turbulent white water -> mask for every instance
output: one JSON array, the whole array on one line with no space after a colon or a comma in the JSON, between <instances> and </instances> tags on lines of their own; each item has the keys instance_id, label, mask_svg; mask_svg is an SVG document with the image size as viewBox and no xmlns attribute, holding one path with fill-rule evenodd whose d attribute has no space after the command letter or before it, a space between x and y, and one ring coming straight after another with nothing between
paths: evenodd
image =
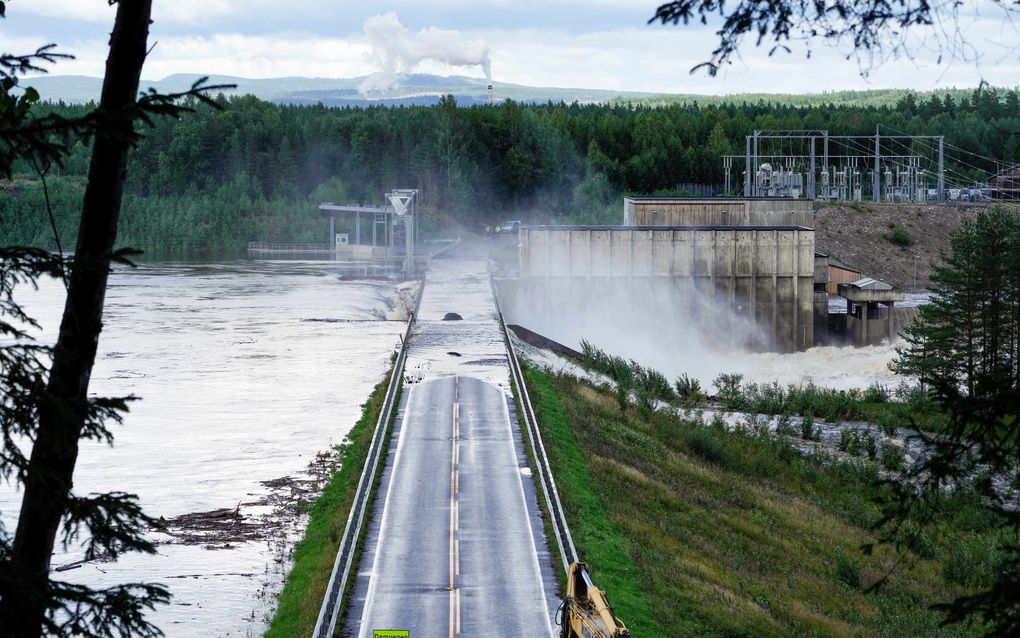
<instances>
[{"instance_id":1,"label":"turbulent white water","mask_svg":"<svg viewBox=\"0 0 1020 638\"><path fill-rule=\"evenodd\" d=\"M857 348L828 346L816 347L800 352L780 354L774 353L748 354L732 357L724 363L715 365L718 371L741 373L748 381L801 385L810 382L820 386L838 389L866 388L874 383L892 387L900 383L903 379L894 375L888 366L896 357L896 344ZM715 378L711 371L704 370L699 376L704 384Z\"/></svg>"},{"instance_id":2,"label":"turbulent white water","mask_svg":"<svg viewBox=\"0 0 1020 638\"><path fill-rule=\"evenodd\" d=\"M874 383L890 386L898 385L902 379L893 374L888 365L896 358L897 343L858 348L830 346L814 347L801 352L781 353L770 352L758 353L723 347L695 333L689 334L682 339L672 339L678 328L665 326L660 330L613 330L608 322L601 327L592 323L583 326L570 322L540 322L520 319L524 326L578 350L582 338L610 354L632 359L645 366L661 371L671 379L684 374L699 380L703 388L711 389L713 380L721 373L737 373L743 375L746 381L771 383L775 381L782 385L813 383L820 386L838 389L865 388Z\"/></svg>"},{"instance_id":3,"label":"turbulent white water","mask_svg":"<svg viewBox=\"0 0 1020 638\"><path fill-rule=\"evenodd\" d=\"M276 531L257 541L212 545L161 544L156 556L128 555L113 563L92 562L58 575L65 580L100 587L126 582L159 582L168 585L175 599L150 615L168 636L255 636L263 632L288 565L288 554L303 527L301 518L274 520L273 489L262 483L283 477L306 478L307 465L319 453L340 442L360 415L360 406L385 372L404 323L383 320L397 292L393 285L339 280L329 264L292 262L234 262L211 264L153 264L116 272L111 278L102 337L91 388L97 395L139 395L123 426L114 426L115 447L83 443L75 475L75 490L78 494L115 490L137 493L148 514L167 517L240 505L240 513ZM43 324L43 339L52 341L63 304L62 286L52 282L20 299ZM0 485L0 516L12 530L21 498L9 485ZM54 567L80 559L81 549L73 547L54 556Z\"/></svg>"}]
</instances>

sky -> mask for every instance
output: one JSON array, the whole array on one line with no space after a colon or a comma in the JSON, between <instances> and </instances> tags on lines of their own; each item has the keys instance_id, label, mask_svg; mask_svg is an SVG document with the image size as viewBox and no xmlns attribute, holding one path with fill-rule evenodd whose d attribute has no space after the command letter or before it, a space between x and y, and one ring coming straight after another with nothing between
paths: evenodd
<instances>
[{"instance_id":1,"label":"sky","mask_svg":"<svg viewBox=\"0 0 1020 638\"><path fill-rule=\"evenodd\" d=\"M933 34L914 31L915 59L885 60L862 79L858 61L845 59L852 49L815 44L808 60L802 47L768 56L768 47L743 46L737 59L714 77L688 71L707 58L717 42L713 25L667 26L647 24L659 0L435 0L373 1L351 0L154 0L154 22L149 35L154 46L143 72L143 79L156 80L174 73L224 74L250 78L293 76L320 77L357 77L385 72L387 64L365 31L366 19L392 12L411 42L424 29L454 30L467 45L488 48L494 81L530 85L671 93L728 94L749 92L796 93L887 88L930 89L975 86L982 80L1001 87L1020 84L1020 20L1014 24L986 0L970 3L978 9L961 20L962 28L979 60L937 62L937 53L926 50ZM77 58L51 67L50 74L102 76L113 11L105 0L8 0L6 20L0 20L0 51L22 53L52 41ZM481 65L455 66L427 58L410 65L401 57L394 65L396 71L484 77Z\"/></svg>"}]
</instances>

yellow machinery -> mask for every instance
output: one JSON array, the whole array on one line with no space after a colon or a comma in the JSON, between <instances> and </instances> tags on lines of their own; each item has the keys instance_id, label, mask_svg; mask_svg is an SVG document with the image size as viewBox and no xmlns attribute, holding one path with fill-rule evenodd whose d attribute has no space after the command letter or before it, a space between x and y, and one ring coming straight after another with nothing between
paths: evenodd
<instances>
[{"instance_id":1,"label":"yellow machinery","mask_svg":"<svg viewBox=\"0 0 1020 638\"><path fill-rule=\"evenodd\" d=\"M567 588L561 619L561 638L629 638L630 632L620 619L616 617L603 591L594 586L587 572L587 563L576 562L569 565Z\"/></svg>"}]
</instances>

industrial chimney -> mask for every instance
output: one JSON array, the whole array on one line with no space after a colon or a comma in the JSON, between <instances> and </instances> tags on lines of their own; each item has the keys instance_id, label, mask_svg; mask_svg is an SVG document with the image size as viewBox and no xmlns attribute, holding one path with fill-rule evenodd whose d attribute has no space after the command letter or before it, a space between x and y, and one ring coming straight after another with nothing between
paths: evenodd
<instances>
[{"instance_id":1,"label":"industrial chimney","mask_svg":"<svg viewBox=\"0 0 1020 638\"><path fill-rule=\"evenodd\" d=\"M493 103L494 98L493 95L493 86L492 84L488 84L488 92L487 105L491 106Z\"/></svg>"}]
</instances>

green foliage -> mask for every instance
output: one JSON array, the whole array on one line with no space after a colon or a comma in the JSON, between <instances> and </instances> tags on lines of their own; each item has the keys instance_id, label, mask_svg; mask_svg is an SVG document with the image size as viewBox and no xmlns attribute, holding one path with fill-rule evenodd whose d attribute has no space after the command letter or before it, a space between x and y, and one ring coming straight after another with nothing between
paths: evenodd
<instances>
[{"instance_id":1,"label":"green foliage","mask_svg":"<svg viewBox=\"0 0 1020 638\"><path fill-rule=\"evenodd\" d=\"M793 425L789 414L781 414L777 421L776 434L780 436L793 436L797 434L797 430Z\"/></svg>"},{"instance_id":2,"label":"green foliage","mask_svg":"<svg viewBox=\"0 0 1020 638\"><path fill-rule=\"evenodd\" d=\"M700 381L683 373L675 380L674 385L677 398L684 404L690 406L695 406L703 404L707 401L707 396L701 388Z\"/></svg>"},{"instance_id":3,"label":"green foliage","mask_svg":"<svg viewBox=\"0 0 1020 638\"><path fill-rule=\"evenodd\" d=\"M800 434L802 439L809 441L818 439L820 435L814 424L814 417L809 413L803 415L801 421Z\"/></svg>"},{"instance_id":4,"label":"green foliage","mask_svg":"<svg viewBox=\"0 0 1020 638\"><path fill-rule=\"evenodd\" d=\"M724 448L717 437L711 431L704 429L690 429L685 434L685 442L687 447L691 452L705 460L716 465L725 465L726 456Z\"/></svg>"},{"instance_id":5,"label":"green foliage","mask_svg":"<svg viewBox=\"0 0 1020 638\"><path fill-rule=\"evenodd\" d=\"M712 382L717 389L716 399L724 409L731 410L740 410L745 408L746 404L743 400L740 390L743 377L739 374L721 374Z\"/></svg>"},{"instance_id":6,"label":"green foliage","mask_svg":"<svg viewBox=\"0 0 1020 638\"><path fill-rule=\"evenodd\" d=\"M85 560L115 559L129 552L156 553L147 531L161 528L161 522L143 513L136 495L120 491L79 495L73 491L73 475L80 439L113 444L110 423L121 423L133 397L97 397L88 392L102 308L106 274L111 262L126 263L130 251L104 249L100 256L86 254L95 246L87 246L69 260L61 250L48 251L18 238L25 221L4 207L0 209L3 241L0 247L0 449L0 481L12 483L23 513L14 531L0 525L0 625L13 635L158 636L162 633L144 617L147 611L170 600L165 586L131 582L103 588L65 582L47 573L54 547L80 546ZM96 138L107 141L107 161L121 160L141 135L139 124L153 125L160 116L179 117L197 103L211 104L201 80L182 94L164 95L151 91L126 104L104 104L104 109L86 108L70 117L39 109L39 93L30 86L19 86L19 76L46 71L41 65L70 57L46 45L27 55L0 53L0 177L9 178L16 171L30 170L41 182L50 170L64 168L79 147ZM72 290L87 291L70 297L55 347L38 345L32 332L40 327L23 306L19 286L34 287L45 278L59 278ZM115 241L118 194L123 178L113 174L113 179L91 183L93 210L101 210L92 239ZM118 11L113 42L135 41L149 13L149 4ZM47 198L34 200L27 217L51 233L58 233ZM111 46L110 67L129 77L142 69L121 49ZM79 221L82 203L80 193L70 207L71 225ZM5 205L11 189L3 188L0 203ZM61 243L50 233L56 248ZM76 385L66 380L77 376Z\"/></svg>"},{"instance_id":7,"label":"green foliage","mask_svg":"<svg viewBox=\"0 0 1020 638\"><path fill-rule=\"evenodd\" d=\"M974 588L988 588L995 584L997 573L1005 556L1000 549L996 538L970 533L955 537L949 541L949 547L943 558L943 572L947 581Z\"/></svg>"},{"instance_id":8,"label":"green foliage","mask_svg":"<svg viewBox=\"0 0 1020 638\"><path fill-rule=\"evenodd\" d=\"M907 230L899 226L893 226L888 234L885 235L885 239L894 245L903 248L909 247L912 243L912 239Z\"/></svg>"},{"instance_id":9,"label":"green foliage","mask_svg":"<svg viewBox=\"0 0 1020 638\"><path fill-rule=\"evenodd\" d=\"M633 360L629 361L619 356L611 355L596 347L586 340L581 340L582 365L594 371L604 374L616 383L616 398L621 409L626 409L629 404L631 395L636 395L639 407L646 414L654 410L658 401L671 402L677 400L677 395L667 378L659 371L642 366Z\"/></svg>"},{"instance_id":10,"label":"green foliage","mask_svg":"<svg viewBox=\"0 0 1020 638\"><path fill-rule=\"evenodd\" d=\"M871 461L876 458L878 449L876 440L869 432L858 429L845 429L840 431L840 440L838 444L838 449L854 457L861 457L866 455Z\"/></svg>"},{"instance_id":11,"label":"green foliage","mask_svg":"<svg viewBox=\"0 0 1020 638\"><path fill-rule=\"evenodd\" d=\"M836 574L837 578L853 589L859 589L861 582L860 572L857 564L842 554L836 556Z\"/></svg>"},{"instance_id":12,"label":"green foliage","mask_svg":"<svg viewBox=\"0 0 1020 638\"><path fill-rule=\"evenodd\" d=\"M962 223L951 235L951 249L933 271L934 294L905 335L906 344L894 364L895 371L921 379L924 394L911 400L932 402L948 415L937 439L930 442L930 453L902 476L895 498L886 502L885 520L896 523L907 518L928 517L946 498L946 490L961 494L987 509L984 526L1012 538L1001 558L991 559L992 551L984 542L973 545L966 538L955 541L946 568L946 578L975 587L977 592L959 598L944 608L952 622L983 619L989 623L989 636L1013 636L1020 630L1020 600L1014 595L1020 580L1020 556L1014 551L1020 532L1020 517L1015 508L1015 497L995 488L991 476L1015 477L1020 448L1020 228L1017 213L994 209ZM985 569L993 561L998 567Z\"/></svg>"},{"instance_id":13,"label":"green foliage","mask_svg":"<svg viewBox=\"0 0 1020 638\"><path fill-rule=\"evenodd\" d=\"M731 432L719 423L706 425L700 415L688 418L663 409L649 414L618 410L610 391L570 377L525 371L550 456L564 455L552 462L571 529L580 549L593 550L607 541L615 549L611 555L585 556L596 566L595 583L605 589L619 616L640 636L779 636L878 635L971 636L980 633L980 627L940 627L941 616L928 606L966 589L943 580L942 552L947 541L915 523L916 535L928 542L925 555L910 553L890 572L897 558L891 548L879 546L871 556L858 551L876 538L868 528L879 516L872 494L884 492L873 464L836 462L802 455L786 443L758 436L753 426ZM942 523L955 531L974 515L964 499ZM880 588L870 587L887 576Z\"/></svg>"},{"instance_id":14,"label":"green foliage","mask_svg":"<svg viewBox=\"0 0 1020 638\"><path fill-rule=\"evenodd\" d=\"M654 613L659 601L650 596L648 576L636 568L635 556L644 557L646 550L626 535L613 515L615 511L599 488L597 473L593 472L559 397L549 378L532 368L525 367L525 376L541 428L545 444L571 529L571 533L581 558L591 566L594 580L607 593L616 613L627 625L634 635L656 636L664 634Z\"/></svg>"},{"instance_id":15,"label":"green foliage","mask_svg":"<svg viewBox=\"0 0 1020 638\"><path fill-rule=\"evenodd\" d=\"M902 446L886 441L881 444L881 464L884 469L891 471L900 471L904 469L905 455Z\"/></svg>"},{"instance_id":16,"label":"green foliage","mask_svg":"<svg viewBox=\"0 0 1020 638\"><path fill-rule=\"evenodd\" d=\"M477 231L507 218L536 222L555 220L591 224L619 223L622 194L672 193L678 181L714 184L722 180L719 155L743 148L745 135L757 127L827 128L838 134L867 135L879 122L913 134L946 135L946 142L983 156L1011 157L1017 144L1008 105L1016 91L984 90L972 96L957 91L952 100L919 101L910 111L897 108L894 97L881 107L839 103L840 95L824 96L801 106L730 98L655 106L624 104L501 104L495 107L460 107L450 98L433 107L384 108L336 108L276 105L248 96L218 97L219 111L205 103L189 103L196 112L184 121L155 121L130 158L125 197L126 242L149 251L237 253L251 240L295 242L324 241L324 226L315 206L321 201L379 202L382 193L396 185L415 186L424 216ZM11 166L16 182L0 193L0 215L9 210L17 237L28 237L38 246L47 245L47 220L38 214L42 188L33 183L31 163L17 160ZM54 188L74 191L88 168L88 140L72 145L70 152L48 175ZM36 110L70 121L85 117L88 107L36 102ZM63 245L74 243L73 207L59 206L56 212ZM948 169L977 179L974 168L948 160ZM424 226L426 233L448 233L447 227Z\"/></svg>"}]
</instances>

